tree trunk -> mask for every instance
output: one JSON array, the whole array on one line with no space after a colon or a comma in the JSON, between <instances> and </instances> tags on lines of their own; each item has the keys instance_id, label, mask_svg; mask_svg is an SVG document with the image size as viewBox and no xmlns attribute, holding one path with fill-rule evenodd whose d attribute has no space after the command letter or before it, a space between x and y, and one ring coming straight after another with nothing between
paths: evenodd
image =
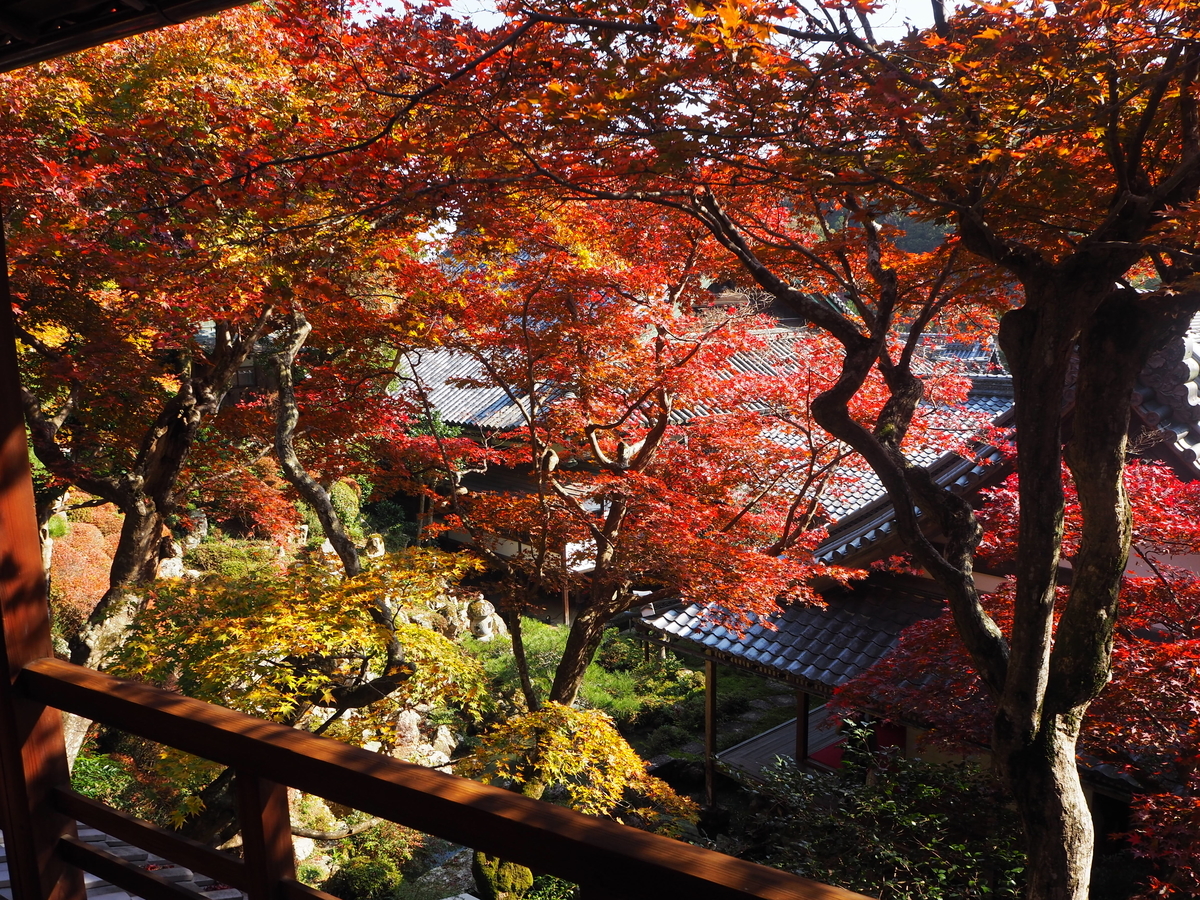
<instances>
[{"instance_id":1,"label":"tree trunk","mask_svg":"<svg viewBox=\"0 0 1200 900\"><path fill-rule=\"evenodd\" d=\"M1188 304L1114 289L1116 276L1089 259L1055 267L1030 265L1023 279L1027 303L1004 316L999 334L1014 376L1021 517L1012 634L1004 637L980 605L971 578L978 525L966 502L933 483L925 471L907 464L891 437L912 413L904 402L897 403L897 423L881 415L872 432L851 420L846 407L872 362L870 349L849 343L839 383L813 403L813 415L822 426L860 452L882 479L896 510L898 528L909 550L947 592L956 625L985 684L997 700L993 747L1026 829L1029 855L1029 900L1087 900L1094 835L1075 760L1075 746L1084 712L1107 681L1118 594L1129 548L1130 528L1122 481L1131 389L1149 354L1188 326ZM1066 449L1084 512L1084 538L1074 560L1074 581L1066 604L1060 602L1058 580L1064 504L1062 478L1064 417L1073 405L1074 438ZM946 543L934 546L921 529L935 523ZM919 522L913 512L917 505L928 514Z\"/></svg>"},{"instance_id":2,"label":"tree trunk","mask_svg":"<svg viewBox=\"0 0 1200 900\"><path fill-rule=\"evenodd\" d=\"M72 661L97 670L108 655L120 647L126 631L131 624L137 609L136 597L128 594L121 594L121 600L110 603L108 615L102 621L86 624L78 635L72 636L71 643ZM91 720L70 714L63 714L63 723L68 763L71 768L85 743Z\"/></svg>"},{"instance_id":3,"label":"tree trunk","mask_svg":"<svg viewBox=\"0 0 1200 900\"><path fill-rule=\"evenodd\" d=\"M70 489L68 485L63 485L54 490L37 497L36 513L42 552L42 565L49 585L53 554L54 538L49 535L49 523L54 517L62 512L69 498Z\"/></svg>"},{"instance_id":4,"label":"tree trunk","mask_svg":"<svg viewBox=\"0 0 1200 900\"><path fill-rule=\"evenodd\" d=\"M195 371L190 363L182 374L182 387L164 406L144 433L137 455L126 470L117 474L99 474L80 464L58 441L58 435L79 398L79 384L74 385L69 399L54 417L47 416L34 394L23 389L22 393L32 446L40 462L62 479L116 506L125 515L109 575L109 587L78 632L67 637L72 662L96 669L119 645L135 609L128 589L155 578L160 544L167 518L174 509L174 489L206 416L217 413L239 366L249 355L268 323L272 308L267 305L249 334L237 336L225 322L217 325L217 342L202 371ZM69 761L72 765L85 739L90 721L68 716L66 723Z\"/></svg>"},{"instance_id":5,"label":"tree trunk","mask_svg":"<svg viewBox=\"0 0 1200 900\"><path fill-rule=\"evenodd\" d=\"M522 692L524 696L528 710L534 712L541 708L541 703L533 684L530 674L528 660L524 644L520 610L512 610L507 617L512 644L514 659Z\"/></svg>"},{"instance_id":6,"label":"tree trunk","mask_svg":"<svg viewBox=\"0 0 1200 900\"><path fill-rule=\"evenodd\" d=\"M548 700L569 706L574 703L586 671L600 644L605 626L613 616L628 607L619 593L614 593L607 598L598 600L594 599L579 611L571 627L563 655L556 669Z\"/></svg>"},{"instance_id":7,"label":"tree trunk","mask_svg":"<svg viewBox=\"0 0 1200 900\"><path fill-rule=\"evenodd\" d=\"M292 328L289 341L275 359L279 385L275 443L277 455L286 478L303 498L316 512L324 533L342 562L347 577L355 577L362 571L358 552L334 507L330 493L307 472L295 450L293 439L299 416L294 390L293 367L297 355L311 332L311 327L299 305L294 305L292 312Z\"/></svg>"},{"instance_id":8,"label":"tree trunk","mask_svg":"<svg viewBox=\"0 0 1200 900\"><path fill-rule=\"evenodd\" d=\"M1084 900L1088 897L1094 838L1092 818L1080 782L1075 753L1080 718L1069 719L1064 717L1047 724L1032 741L1009 731L1007 719L998 719L993 738L993 751L1000 771L1012 791L1025 836L1027 863L1026 897L1030 900Z\"/></svg>"},{"instance_id":9,"label":"tree trunk","mask_svg":"<svg viewBox=\"0 0 1200 900\"><path fill-rule=\"evenodd\" d=\"M1153 305L1135 292L1088 285L1086 275L1064 267L1049 282L1025 287L1032 306L1007 315L1000 333L1013 368L1017 407L1018 468L1021 511L1014 620L1006 677L999 693L993 740L998 763L1012 791L1025 828L1029 857L1027 897L1031 900L1087 900L1095 835L1074 756L1085 710L1108 682L1119 592L1131 541L1130 512L1123 481L1132 388L1150 353L1187 328L1190 310ZM1061 543L1063 502L1060 471L1064 457L1072 471L1081 506L1083 527L1079 550L1072 559L1073 579L1065 604L1057 597L1057 570ZM1072 433L1064 452L1061 431L1064 405L1073 402ZM1073 385L1065 377L1073 355L1079 367ZM1080 285L1089 293L1072 293L1071 287Z\"/></svg>"},{"instance_id":10,"label":"tree trunk","mask_svg":"<svg viewBox=\"0 0 1200 900\"><path fill-rule=\"evenodd\" d=\"M56 475L83 490L115 505L125 517L110 573L110 587L89 617L88 627L100 625L120 601L128 587L154 578L164 523L173 510L175 486L205 418L217 413L238 369L252 351L270 319L273 307L267 304L248 333L237 334L226 321L218 323L216 344L199 370L189 361L180 374L181 389L166 402L144 434L135 458L125 471L105 475L89 469L58 442L59 434L79 400L80 383L73 384L70 396L56 415L49 417L36 397L25 388L22 393L32 446L40 462ZM71 642L73 661L92 654L84 635L77 635Z\"/></svg>"}]
</instances>

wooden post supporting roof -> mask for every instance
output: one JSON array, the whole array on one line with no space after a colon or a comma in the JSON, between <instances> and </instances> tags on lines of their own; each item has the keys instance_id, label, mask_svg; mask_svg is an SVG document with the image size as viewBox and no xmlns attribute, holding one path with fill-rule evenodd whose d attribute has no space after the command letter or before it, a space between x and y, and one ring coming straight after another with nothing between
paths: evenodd
<instances>
[{"instance_id":1,"label":"wooden post supporting roof","mask_svg":"<svg viewBox=\"0 0 1200 900\"><path fill-rule=\"evenodd\" d=\"M806 766L809 754L810 738L809 718L810 704L810 696L806 691L796 690L796 742L795 759L797 766L802 768Z\"/></svg>"},{"instance_id":2,"label":"wooden post supporting roof","mask_svg":"<svg viewBox=\"0 0 1200 900\"><path fill-rule=\"evenodd\" d=\"M0 655L7 669L0 681L0 776L4 788L0 796L0 826L4 832L14 900L83 900L84 890L81 874L54 853L60 836L76 834L73 820L52 809L48 796L53 789L70 783L59 711L17 696L12 683L24 665L36 659L53 655L46 593L17 364L16 345L2 231L0 227Z\"/></svg>"},{"instance_id":3,"label":"wooden post supporting roof","mask_svg":"<svg viewBox=\"0 0 1200 900\"><path fill-rule=\"evenodd\" d=\"M708 657L705 662L705 805L710 809L715 807L716 748L717 690L716 662Z\"/></svg>"}]
</instances>

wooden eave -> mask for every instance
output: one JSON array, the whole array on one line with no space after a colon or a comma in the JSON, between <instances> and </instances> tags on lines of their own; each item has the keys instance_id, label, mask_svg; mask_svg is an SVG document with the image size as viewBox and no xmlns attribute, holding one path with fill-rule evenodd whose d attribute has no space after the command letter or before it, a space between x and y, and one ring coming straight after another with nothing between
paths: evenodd
<instances>
[{"instance_id":1,"label":"wooden eave","mask_svg":"<svg viewBox=\"0 0 1200 900\"><path fill-rule=\"evenodd\" d=\"M246 4L246 0L110 0L106 2L91 0L0 0L0 71L8 71L102 44Z\"/></svg>"}]
</instances>

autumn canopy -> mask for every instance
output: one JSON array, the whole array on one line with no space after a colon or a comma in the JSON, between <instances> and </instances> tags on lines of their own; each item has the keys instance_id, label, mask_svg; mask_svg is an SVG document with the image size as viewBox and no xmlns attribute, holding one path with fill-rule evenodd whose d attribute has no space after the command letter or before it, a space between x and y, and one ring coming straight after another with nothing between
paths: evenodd
<instances>
[{"instance_id":1,"label":"autumn canopy","mask_svg":"<svg viewBox=\"0 0 1200 900\"><path fill-rule=\"evenodd\" d=\"M73 659L97 664L124 627L125 596L155 575L165 533L218 484L229 496L208 510L265 532L294 527L300 497L351 577L362 563L336 484L418 494L445 526L472 533L512 609L566 587L584 598L547 700L570 706L606 622L647 595L742 597L745 612L766 612L779 597L810 598L822 497L843 462L873 473L887 490L909 558L946 593L957 646L992 714L981 729L1012 792L1029 842L1029 898L1086 898L1094 834L1077 772L1077 740L1113 673L1153 690L1152 665L1118 643L1123 590L1169 591L1168 580L1122 588L1135 531L1125 477L1133 384L1150 354L1185 332L1200 308L1196 207L1200 185L1200 6L1195 1L972 3L952 12L935 2L935 26L884 40L872 31L872 3L581 2L500 5L497 25L485 27L436 4L351 16L322 5L283 2L4 76L2 185L32 444L45 473L47 509L69 486L116 505L124 516L106 591L63 628ZM930 367L920 350L930 333L998 343L1014 381L1016 458L1005 563L1012 587L1001 608L984 603L974 581L984 523L970 499L943 489L913 460L939 422L928 411L961 400L968 383ZM472 359L471 383L502 392L523 415L476 441L442 425L420 368L440 352ZM380 670L359 681L395 689L404 655L389 611L378 604L365 613L381 634ZM488 466L527 471L533 487L519 496L469 495L463 476ZM784 342L763 335L768 305L807 324ZM503 557L478 535L515 534L531 552ZM735 312L710 308L722 284L749 300ZM771 356L770 377L745 361ZM252 370L259 390L235 391Z\"/></svg>"}]
</instances>

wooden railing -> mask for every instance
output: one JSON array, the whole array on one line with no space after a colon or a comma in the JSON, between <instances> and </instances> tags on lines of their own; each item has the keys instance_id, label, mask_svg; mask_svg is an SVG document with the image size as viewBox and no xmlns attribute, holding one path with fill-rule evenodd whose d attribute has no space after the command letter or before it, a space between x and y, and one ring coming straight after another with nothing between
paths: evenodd
<instances>
[{"instance_id":1,"label":"wooden railing","mask_svg":"<svg viewBox=\"0 0 1200 900\"><path fill-rule=\"evenodd\" d=\"M860 895L502 790L390 758L159 689L125 681L48 657L29 662L16 679L17 692L30 701L79 715L234 768L237 777L243 857L239 860L141 821L60 786L48 792L56 811L247 892L251 900L326 900L328 895L297 882L294 874L286 785L580 884L584 900L752 900L850 900ZM68 835L60 840L59 853L68 862L148 900L195 900L195 895Z\"/></svg>"}]
</instances>

